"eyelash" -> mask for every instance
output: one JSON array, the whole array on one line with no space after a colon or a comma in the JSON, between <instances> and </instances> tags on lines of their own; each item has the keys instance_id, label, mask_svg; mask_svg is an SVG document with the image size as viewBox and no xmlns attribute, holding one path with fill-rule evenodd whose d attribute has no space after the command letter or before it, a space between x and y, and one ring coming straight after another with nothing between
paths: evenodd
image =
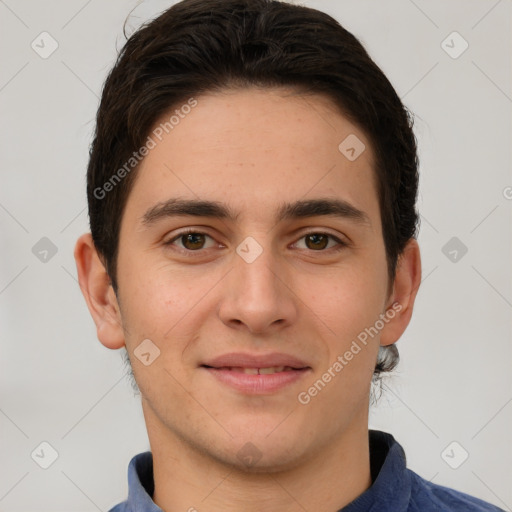
<instances>
[{"instance_id":1,"label":"eyelash","mask_svg":"<svg viewBox=\"0 0 512 512\"><path fill-rule=\"evenodd\" d=\"M309 251L318 253L327 252L331 251L338 252L346 248L349 244L341 240L333 235L332 234L320 231L312 231L302 235L299 240L311 235L324 235L338 243L338 245L334 247L328 249L316 250L309 250ZM178 234L174 237L168 241L163 244L166 246L172 246L174 242L187 235L190 234L204 235L213 239L211 236L195 229L186 229ZM205 249L191 250L177 247L178 249L189 257L195 257L194 253L200 253Z\"/></svg>"}]
</instances>

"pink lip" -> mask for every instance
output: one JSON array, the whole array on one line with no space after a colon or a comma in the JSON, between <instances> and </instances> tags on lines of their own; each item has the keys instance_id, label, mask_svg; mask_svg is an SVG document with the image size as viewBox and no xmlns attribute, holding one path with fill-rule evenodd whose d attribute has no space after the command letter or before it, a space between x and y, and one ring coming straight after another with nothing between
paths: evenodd
<instances>
[{"instance_id":1,"label":"pink lip","mask_svg":"<svg viewBox=\"0 0 512 512\"><path fill-rule=\"evenodd\" d=\"M265 368L277 366L288 366L296 369L309 368L308 364L294 356L281 353L255 354L243 353L240 352L236 353L229 353L218 356L210 360L204 362L202 366L209 366L215 368L235 367L254 368Z\"/></svg>"},{"instance_id":2,"label":"pink lip","mask_svg":"<svg viewBox=\"0 0 512 512\"><path fill-rule=\"evenodd\" d=\"M310 372L312 368L304 368L274 373L275 374L246 374L234 371L227 368L217 368L201 367L222 382L244 393L251 394L266 394L274 392L283 388L302 378L306 374ZM284 366L282 365L268 365L271 366Z\"/></svg>"},{"instance_id":3,"label":"pink lip","mask_svg":"<svg viewBox=\"0 0 512 512\"><path fill-rule=\"evenodd\" d=\"M206 362L200 366L221 382L244 393L251 394L266 394L274 392L297 381L312 370L306 362L294 356L282 353L252 354L239 352L224 354L216 357ZM246 374L229 369L231 368L260 368L287 366L294 369L270 374Z\"/></svg>"}]
</instances>

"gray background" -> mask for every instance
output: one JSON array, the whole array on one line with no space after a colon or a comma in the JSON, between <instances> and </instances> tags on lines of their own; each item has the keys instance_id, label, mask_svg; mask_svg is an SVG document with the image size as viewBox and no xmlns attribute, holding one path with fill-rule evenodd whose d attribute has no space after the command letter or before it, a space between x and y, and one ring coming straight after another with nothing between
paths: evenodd
<instances>
[{"instance_id":1,"label":"gray background","mask_svg":"<svg viewBox=\"0 0 512 512\"><path fill-rule=\"evenodd\" d=\"M0 72L1 152L0 222L1 226L0 321L0 511L105 511L127 496L126 470L132 456L149 448L139 397L133 395L119 351L108 351L96 339L95 328L77 284L73 248L77 237L88 229L85 193L85 170L98 99L104 79L123 43L122 24L132 9L128 33L173 2L110 0L68 1L0 0L1 67ZM406 450L409 466L425 478L470 493L511 511L512 500L511 251L512 178L511 173L511 1L441 0L348 1L320 0L301 3L327 11L358 36L391 81L404 102L415 114L421 161L420 209L422 220L419 240L422 251L423 279L410 326L398 344L402 360L379 403L371 412L371 426L392 432ZM33 40L40 51L52 49L44 30L59 44L56 52L44 59L30 47ZM49 461L50 450L39 445L46 440L59 454L48 470L38 465ZM460 52L464 41L448 35L456 30L470 46L458 58L448 55ZM58 251L43 253L49 241L38 242L46 236Z\"/></svg>"}]
</instances>

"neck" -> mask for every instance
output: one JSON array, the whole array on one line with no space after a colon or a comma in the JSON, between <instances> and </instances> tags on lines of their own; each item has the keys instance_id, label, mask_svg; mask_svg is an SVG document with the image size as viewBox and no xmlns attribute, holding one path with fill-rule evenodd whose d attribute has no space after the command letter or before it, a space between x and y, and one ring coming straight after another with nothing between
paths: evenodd
<instances>
[{"instance_id":1,"label":"neck","mask_svg":"<svg viewBox=\"0 0 512 512\"><path fill-rule=\"evenodd\" d=\"M205 510L212 512L279 510L290 512L302 512L306 510L318 510L324 512L336 512L356 498L371 486L367 414L362 413L339 437L326 443L324 447L285 471L259 473L244 471L234 465L230 466L184 441L164 427L146 406L144 410L153 457L153 471L155 486L153 500L163 511L180 510L194 512Z\"/></svg>"}]
</instances>

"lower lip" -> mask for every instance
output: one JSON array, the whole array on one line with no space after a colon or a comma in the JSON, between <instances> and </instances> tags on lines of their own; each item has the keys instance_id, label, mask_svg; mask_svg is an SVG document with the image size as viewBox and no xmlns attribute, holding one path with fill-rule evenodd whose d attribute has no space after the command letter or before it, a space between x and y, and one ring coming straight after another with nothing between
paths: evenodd
<instances>
[{"instance_id":1,"label":"lower lip","mask_svg":"<svg viewBox=\"0 0 512 512\"><path fill-rule=\"evenodd\" d=\"M311 368L279 372L272 374L247 374L230 370L220 369L216 368L202 367L219 380L224 383L242 392L250 394L265 394L277 391L297 381L310 372Z\"/></svg>"}]
</instances>

